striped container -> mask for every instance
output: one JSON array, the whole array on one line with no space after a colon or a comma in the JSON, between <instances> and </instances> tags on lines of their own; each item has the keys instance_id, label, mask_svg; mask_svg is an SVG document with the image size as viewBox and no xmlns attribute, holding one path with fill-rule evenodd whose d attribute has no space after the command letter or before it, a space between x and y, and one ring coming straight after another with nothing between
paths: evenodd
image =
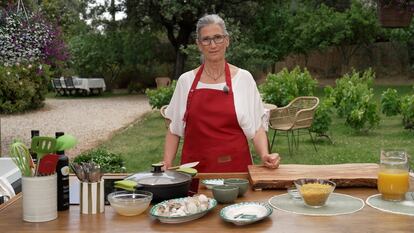
<instances>
[{"instance_id":1,"label":"striped container","mask_svg":"<svg viewBox=\"0 0 414 233\"><path fill-rule=\"evenodd\" d=\"M104 211L104 181L103 179L99 182L90 183L86 182L81 182L80 185L80 212L83 214L92 214L103 213Z\"/></svg>"}]
</instances>

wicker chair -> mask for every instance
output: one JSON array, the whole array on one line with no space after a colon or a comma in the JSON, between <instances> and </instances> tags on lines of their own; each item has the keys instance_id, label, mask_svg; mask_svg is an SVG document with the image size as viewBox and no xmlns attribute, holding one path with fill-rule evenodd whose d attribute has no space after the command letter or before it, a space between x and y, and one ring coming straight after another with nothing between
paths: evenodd
<instances>
[{"instance_id":1,"label":"wicker chair","mask_svg":"<svg viewBox=\"0 0 414 233\"><path fill-rule=\"evenodd\" d=\"M160 108L160 113L161 115L164 119L165 125L167 129L168 129L170 122L170 120L166 117L165 113L166 109L168 106L169 105L165 105Z\"/></svg>"},{"instance_id":2,"label":"wicker chair","mask_svg":"<svg viewBox=\"0 0 414 233\"><path fill-rule=\"evenodd\" d=\"M269 123L269 127L274 130L272 141L270 148L271 152L277 131L285 131L288 139L289 153L292 154L294 144L298 149L299 145L299 130L304 129L308 129L309 134L311 138L315 151L317 150L314 140L310 131L311 126L313 121L314 114L319 103L319 99L317 97L309 96L305 96L301 97L298 97L291 101L287 106L279 108L273 109L270 112ZM294 131L297 131L297 136L295 137Z\"/></svg>"}]
</instances>

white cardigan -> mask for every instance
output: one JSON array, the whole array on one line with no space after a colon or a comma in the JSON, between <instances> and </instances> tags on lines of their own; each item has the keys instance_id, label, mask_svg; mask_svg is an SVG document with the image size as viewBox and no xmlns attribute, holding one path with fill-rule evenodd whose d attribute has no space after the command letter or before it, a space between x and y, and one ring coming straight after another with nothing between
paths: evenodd
<instances>
[{"instance_id":1,"label":"white cardigan","mask_svg":"<svg viewBox=\"0 0 414 233\"><path fill-rule=\"evenodd\" d=\"M232 85L234 97L235 108L238 122L244 133L248 139L252 139L255 135L256 131L262 126L267 130L267 121L264 107L258 90L255 81L252 76L247 70L239 69L235 76L232 79ZM186 110L186 106L188 94L195 77L194 71L192 70L181 75L177 83L173 96L167 109L166 110L166 117L172 121L169 128L172 134L182 137L184 136L185 122L183 121L183 117ZM208 84L199 82L196 89L205 88L222 90L226 82L215 84Z\"/></svg>"}]
</instances>

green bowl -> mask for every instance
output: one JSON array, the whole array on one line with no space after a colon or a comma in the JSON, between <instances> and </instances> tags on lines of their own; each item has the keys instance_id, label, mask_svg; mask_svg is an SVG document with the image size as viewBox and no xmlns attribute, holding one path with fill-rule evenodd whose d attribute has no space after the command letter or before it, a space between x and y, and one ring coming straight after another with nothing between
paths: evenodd
<instances>
[{"instance_id":1,"label":"green bowl","mask_svg":"<svg viewBox=\"0 0 414 233\"><path fill-rule=\"evenodd\" d=\"M237 198L239 190L238 186L232 185L219 185L213 187L212 192L214 197L218 202L226 204L227 203L233 203Z\"/></svg>"},{"instance_id":2,"label":"green bowl","mask_svg":"<svg viewBox=\"0 0 414 233\"><path fill-rule=\"evenodd\" d=\"M238 195L240 197L244 195L247 191L249 187L249 181L246 179L233 178L229 178L224 180L224 184L231 185L233 185L238 186L239 190Z\"/></svg>"}]
</instances>

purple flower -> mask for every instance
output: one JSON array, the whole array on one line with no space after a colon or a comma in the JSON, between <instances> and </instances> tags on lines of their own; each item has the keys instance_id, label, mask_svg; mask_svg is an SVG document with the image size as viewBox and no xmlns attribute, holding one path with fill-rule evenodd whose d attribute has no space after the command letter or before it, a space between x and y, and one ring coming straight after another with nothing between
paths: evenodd
<instances>
[{"instance_id":1,"label":"purple flower","mask_svg":"<svg viewBox=\"0 0 414 233\"><path fill-rule=\"evenodd\" d=\"M28 22L25 16L22 12L16 12L16 10L8 7L4 12L0 14L1 29L3 29L0 34L0 48L0 63L6 63L27 62L39 60L52 65L56 64L60 61L66 61L69 57L69 51L62 38L62 34L60 28L46 21L44 17L39 13L30 13Z\"/></svg>"}]
</instances>

